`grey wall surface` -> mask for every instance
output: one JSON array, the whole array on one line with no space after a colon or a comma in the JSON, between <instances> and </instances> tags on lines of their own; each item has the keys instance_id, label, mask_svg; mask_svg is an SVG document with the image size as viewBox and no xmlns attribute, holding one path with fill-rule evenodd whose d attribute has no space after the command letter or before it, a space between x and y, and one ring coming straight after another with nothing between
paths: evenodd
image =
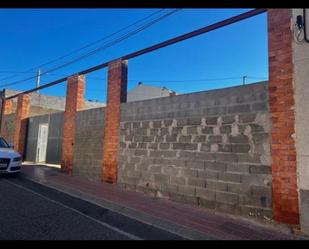
<instances>
[{"instance_id":1,"label":"grey wall surface","mask_svg":"<svg viewBox=\"0 0 309 249\"><path fill-rule=\"evenodd\" d=\"M248 85L150 100L122 104L120 149L118 163L118 180L124 187L151 194L155 196L169 198L173 200L189 203L230 213L259 217L271 217L271 164L269 134L271 125L268 108L268 95L267 82Z\"/></svg>"},{"instance_id":2,"label":"grey wall surface","mask_svg":"<svg viewBox=\"0 0 309 249\"><path fill-rule=\"evenodd\" d=\"M26 154L26 161L36 161L36 154L38 137L39 125L44 123L48 123L48 139L46 157L46 163L56 164L60 164L61 160L62 137L63 133L63 123L64 113L62 112L55 113L39 116L29 118L28 127L27 141Z\"/></svg>"},{"instance_id":3,"label":"grey wall surface","mask_svg":"<svg viewBox=\"0 0 309 249\"><path fill-rule=\"evenodd\" d=\"M75 141L74 148L73 174L81 176L86 178L90 180L100 180L102 173L102 162L103 146L104 126L104 122L105 108L97 108L93 109L82 111L77 112Z\"/></svg>"},{"instance_id":4,"label":"grey wall surface","mask_svg":"<svg viewBox=\"0 0 309 249\"><path fill-rule=\"evenodd\" d=\"M309 121L309 91L308 84L309 72L308 68L309 62L309 44L305 42L301 43L293 42L294 81L295 91L295 115L296 145L298 180L298 186L300 190L300 217L301 229L309 235L309 162L309 131L308 127ZM296 22L297 15L303 15L303 9L293 9L293 21ZM309 19L307 16L307 29L309 26ZM307 15L309 14L309 9L307 9Z\"/></svg>"}]
</instances>

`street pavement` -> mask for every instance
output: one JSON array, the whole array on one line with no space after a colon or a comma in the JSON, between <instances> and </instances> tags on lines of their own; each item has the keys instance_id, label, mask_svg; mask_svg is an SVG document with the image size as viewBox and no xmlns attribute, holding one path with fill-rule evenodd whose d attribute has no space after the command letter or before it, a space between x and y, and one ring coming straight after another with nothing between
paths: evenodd
<instances>
[{"instance_id":1,"label":"street pavement","mask_svg":"<svg viewBox=\"0 0 309 249\"><path fill-rule=\"evenodd\" d=\"M0 239L3 240L180 240L185 239L178 235L141 222L78 198L29 180L20 176L1 175L0 180Z\"/></svg>"}]
</instances>

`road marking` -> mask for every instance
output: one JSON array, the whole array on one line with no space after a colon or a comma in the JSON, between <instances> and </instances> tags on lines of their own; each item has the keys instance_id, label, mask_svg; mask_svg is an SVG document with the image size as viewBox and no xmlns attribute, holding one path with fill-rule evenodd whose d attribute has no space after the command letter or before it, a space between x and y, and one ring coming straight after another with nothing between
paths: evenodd
<instances>
[{"instance_id":1,"label":"road marking","mask_svg":"<svg viewBox=\"0 0 309 249\"><path fill-rule=\"evenodd\" d=\"M121 230L104 222L102 222L93 218L93 217L87 215L81 212L66 205L54 200L47 197L43 195L32 190L17 184L7 180L4 180L10 184L29 192L41 197L49 201L57 204L61 206L79 214L95 222L119 233L131 239L136 240L143 240L143 239L139 237Z\"/></svg>"}]
</instances>

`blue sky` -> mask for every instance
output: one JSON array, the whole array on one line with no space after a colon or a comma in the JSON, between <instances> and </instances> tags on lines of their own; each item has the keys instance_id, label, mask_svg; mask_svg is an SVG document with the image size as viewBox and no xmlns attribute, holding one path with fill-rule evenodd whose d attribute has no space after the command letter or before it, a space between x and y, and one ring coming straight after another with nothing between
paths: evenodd
<instances>
[{"instance_id":1,"label":"blue sky","mask_svg":"<svg viewBox=\"0 0 309 249\"><path fill-rule=\"evenodd\" d=\"M186 93L238 85L242 83L242 76L248 75L247 84L268 79L267 43L267 18L265 13L246 20L176 44L136 58L129 60L128 90L132 89L140 81L150 85L164 86L181 93ZM159 10L160 9L0 9L0 24L1 28L0 51L0 79L10 76L18 75L16 77L0 81L0 86L35 75L35 70L25 73L29 69L63 55L99 39ZM42 84L107 61L154 44L244 12L251 9L182 9L145 30L116 45L69 66L56 71L49 75L41 76ZM105 101L107 69L104 69L87 75L86 99ZM65 96L66 85L62 84L41 91L41 93L52 95ZM10 87L10 89L23 90L35 87L35 78ZM88 51L88 49L40 69L43 71L62 63Z\"/></svg>"}]
</instances>

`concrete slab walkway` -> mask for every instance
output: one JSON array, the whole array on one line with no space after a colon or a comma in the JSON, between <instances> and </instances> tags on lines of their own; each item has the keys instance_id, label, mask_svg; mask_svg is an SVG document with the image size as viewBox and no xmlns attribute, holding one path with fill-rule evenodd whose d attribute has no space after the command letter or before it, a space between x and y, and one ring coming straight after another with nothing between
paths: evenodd
<instances>
[{"instance_id":1,"label":"concrete slab walkway","mask_svg":"<svg viewBox=\"0 0 309 249\"><path fill-rule=\"evenodd\" d=\"M151 225L164 229L189 239L204 240L288 240L308 239L305 237L292 234L289 228L278 224L268 223L261 223L256 221L238 217L231 216L219 213L193 206L153 197L137 192L126 190L117 185L113 185L105 183L89 181L76 176L70 176L62 172L56 168L47 167L42 165L30 165L28 164L23 166L21 176L32 180L74 196L78 197L101 206Z\"/></svg>"}]
</instances>

